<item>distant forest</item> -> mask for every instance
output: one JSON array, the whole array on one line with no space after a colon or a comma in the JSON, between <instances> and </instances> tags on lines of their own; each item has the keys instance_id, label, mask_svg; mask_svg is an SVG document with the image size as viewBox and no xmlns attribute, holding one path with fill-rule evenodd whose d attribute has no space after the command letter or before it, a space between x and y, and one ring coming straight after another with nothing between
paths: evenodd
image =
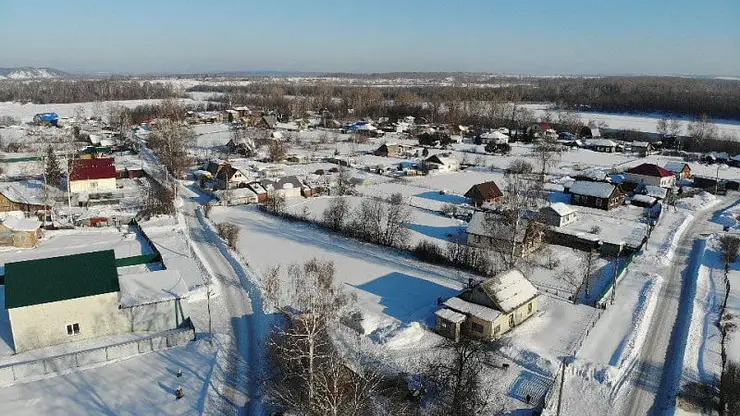
<instances>
[{"instance_id":1,"label":"distant forest","mask_svg":"<svg viewBox=\"0 0 740 416\"><path fill-rule=\"evenodd\" d=\"M712 118L740 120L740 81L673 77L616 77L594 78L480 78L464 86L369 87L365 86L333 86L323 82L317 85L270 83L255 83L247 86L197 85L188 91L220 92L229 94L233 98L242 98L249 95L271 96L278 87L287 95L309 97L333 97L343 102L345 98L361 95L386 100L397 100L399 96L413 94L426 103L448 103L457 101L480 101L503 102L513 101L540 102L552 102L564 109L587 109L593 111L627 113L661 113L670 116L698 117L705 114ZM520 84L498 87L479 86L479 83L501 83ZM358 93L358 90L373 89L372 93Z\"/></svg>"},{"instance_id":2,"label":"distant forest","mask_svg":"<svg viewBox=\"0 0 740 416\"><path fill-rule=\"evenodd\" d=\"M0 102L6 101L30 102L39 104L58 103L69 103L120 100L159 99L178 96L171 85L167 84L115 79L105 79L103 80L53 80L31 81L3 81L0 85Z\"/></svg>"}]
</instances>

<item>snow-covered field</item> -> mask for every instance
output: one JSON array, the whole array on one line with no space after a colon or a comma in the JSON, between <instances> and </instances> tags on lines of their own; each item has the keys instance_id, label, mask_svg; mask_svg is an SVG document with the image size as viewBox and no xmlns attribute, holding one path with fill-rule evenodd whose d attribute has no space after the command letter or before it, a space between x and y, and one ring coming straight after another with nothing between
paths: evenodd
<instances>
[{"instance_id":1,"label":"snow-covered field","mask_svg":"<svg viewBox=\"0 0 740 416\"><path fill-rule=\"evenodd\" d=\"M617 114L590 112L579 111L578 113L584 122L591 120L598 122L605 122L610 128L656 133L656 124L662 115L658 114L633 115L623 114ZM740 138L740 122L729 120L716 120L714 123L717 127L720 134L727 134L734 135L735 138ZM544 116L546 110L551 108L551 104L527 104L525 106L533 110L536 116L540 117ZM685 133L689 121L682 120L683 133ZM552 115L557 119L558 110L551 110Z\"/></svg>"},{"instance_id":2,"label":"snow-covered field","mask_svg":"<svg viewBox=\"0 0 740 416\"><path fill-rule=\"evenodd\" d=\"M46 112L55 112L61 117L73 117L76 109L79 105L84 109L87 116L93 115L97 108L101 108L103 117L107 112L108 105L120 105L129 108L133 108L142 105L154 105L158 104L163 100L157 99L143 99L141 100L130 100L76 103L63 103L41 104L10 102L0 102L0 116L11 116L21 120L21 122L30 122L35 114ZM177 100L184 105L196 105L202 102L187 98Z\"/></svg>"},{"instance_id":3,"label":"snow-covered field","mask_svg":"<svg viewBox=\"0 0 740 416\"><path fill-rule=\"evenodd\" d=\"M340 286L358 297L355 307L363 313L362 325L366 335L363 339L373 345L378 354L388 359L390 364L400 369L408 368L441 339L427 328L433 326L433 314L437 298L454 296L470 276L465 273L422 263L403 253L342 237L307 223L285 221L263 213L252 207L214 207L209 215L213 222L232 222L240 228L240 238L236 248L259 276L278 264L283 267L317 258L334 262ZM508 371L495 377L496 388L506 399L506 408L511 409L523 407L524 392L534 388L530 384L538 380L538 385L549 386L549 381L557 370L560 357L569 353L578 342L596 309L543 295L540 313L506 336L500 358L513 366Z\"/></svg>"}]
</instances>

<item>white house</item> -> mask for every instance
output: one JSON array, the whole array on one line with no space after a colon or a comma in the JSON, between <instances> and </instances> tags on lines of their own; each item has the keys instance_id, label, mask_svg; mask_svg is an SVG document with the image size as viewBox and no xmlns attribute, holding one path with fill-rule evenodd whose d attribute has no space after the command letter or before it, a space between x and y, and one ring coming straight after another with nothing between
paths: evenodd
<instances>
[{"instance_id":1,"label":"white house","mask_svg":"<svg viewBox=\"0 0 740 416\"><path fill-rule=\"evenodd\" d=\"M458 170L459 166L458 161L454 158L448 155L444 154L440 154L431 156L424 160L423 164L427 170L441 172L453 172Z\"/></svg>"},{"instance_id":2,"label":"white house","mask_svg":"<svg viewBox=\"0 0 740 416\"><path fill-rule=\"evenodd\" d=\"M667 188L671 188L675 185L676 177L673 173L657 165L645 163L638 166L631 168L624 172L624 180L627 182L638 184L652 185Z\"/></svg>"},{"instance_id":3,"label":"white house","mask_svg":"<svg viewBox=\"0 0 740 416\"><path fill-rule=\"evenodd\" d=\"M113 249L65 256L18 262L5 263L5 307L8 312L15 350L19 352L97 337L135 331L158 331L175 328L184 321L178 300L187 293L187 287L176 271L150 272L145 275L121 276L119 281Z\"/></svg>"},{"instance_id":4,"label":"white house","mask_svg":"<svg viewBox=\"0 0 740 416\"><path fill-rule=\"evenodd\" d=\"M70 191L74 193L83 193L92 194L116 190L116 170L113 158L95 158L93 159L78 159L70 160L68 164L68 168L70 183Z\"/></svg>"},{"instance_id":5,"label":"white house","mask_svg":"<svg viewBox=\"0 0 740 416\"><path fill-rule=\"evenodd\" d=\"M307 186L299 179L295 176L286 176L276 180L265 179L260 182L262 187L266 190L268 197L272 195L277 195L281 196L285 199L291 199L298 198L305 195L310 192L310 188Z\"/></svg>"},{"instance_id":6,"label":"white house","mask_svg":"<svg viewBox=\"0 0 740 416\"><path fill-rule=\"evenodd\" d=\"M497 144L507 144L509 140L509 136L498 131L490 131L485 133L484 133L479 136L481 144L486 144L490 143Z\"/></svg>"}]
</instances>

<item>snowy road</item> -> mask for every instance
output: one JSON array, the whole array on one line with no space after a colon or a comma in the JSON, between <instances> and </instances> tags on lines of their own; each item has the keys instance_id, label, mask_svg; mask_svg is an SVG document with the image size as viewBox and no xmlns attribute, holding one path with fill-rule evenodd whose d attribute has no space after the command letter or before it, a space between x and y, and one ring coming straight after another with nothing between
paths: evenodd
<instances>
[{"instance_id":1,"label":"snowy road","mask_svg":"<svg viewBox=\"0 0 740 416\"><path fill-rule=\"evenodd\" d=\"M269 326L262 324L266 322L262 313L258 290L249 291L251 283L246 275L248 271L242 265L228 259L214 234L194 212L204 197L182 186L180 190L184 204L182 209L192 242L205 262L218 280L221 300L224 303L226 314L213 314L214 328L231 328L234 344L228 354L228 372L232 374L231 385L227 387L224 397L224 414L230 414L229 407L236 407L238 414L262 415L260 400L251 400L259 395L259 378L255 375L264 374L261 367L263 362L261 342L263 333ZM258 299L250 299L250 293Z\"/></svg>"},{"instance_id":2,"label":"snowy road","mask_svg":"<svg viewBox=\"0 0 740 416\"><path fill-rule=\"evenodd\" d=\"M718 225L710 222L714 211L706 211L697 215L682 235L677 246L674 259L658 298L658 302L648 332L648 336L633 369L628 376L633 388L629 390L629 396L624 398L624 415L647 415L673 414L675 406L675 395L679 386L690 321L691 311L694 295L690 281L695 275L696 264L692 251L700 234L717 230ZM686 314L685 308L689 308L686 322L680 318ZM727 203L718 211L724 209Z\"/></svg>"}]
</instances>

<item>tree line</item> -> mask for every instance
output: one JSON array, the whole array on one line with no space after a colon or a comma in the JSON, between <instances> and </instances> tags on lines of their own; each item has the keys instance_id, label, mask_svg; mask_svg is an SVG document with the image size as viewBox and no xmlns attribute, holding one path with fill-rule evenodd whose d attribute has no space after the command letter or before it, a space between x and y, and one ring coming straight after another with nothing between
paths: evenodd
<instances>
[{"instance_id":1,"label":"tree line","mask_svg":"<svg viewBox=\"0 0 740 416\"><path fill-rule=\"evenodd\" d=\"M344 114L350 107L359 115L377 116L394 107L411 105L420 115L433 117L440 109L448 110L457 103L491 102L496 103L521 102L554 102L564 109L592 110L602 112L663 113L677 116L694 117L706 114L713 118L740 119L740 81L673 77L605 77L601 78L537 78L514 84L495 87L439 86L395 87L335 86L324 83L316 85L301 84L257 83L244 86L206 85L196 85L188 90L223 93L222 99L234 102L257 102L262 97L288 96L293 97L312 97L320 108L326 108Z\"/></svg>"},{"instance_id":2,"label":"tree line","mask_svg":"<svg viewBox=\"0 0 740 416\"><path fill-rule=\"evenodd\" d=\"M87 102L121 100L152 99L161 99L181 96L174 87L167 83L156 83L145 81L109 79L101 80L63 80L21 81L4 81L0 90L0 101L7 101L30 102L39 104Z\"/></svg>"}]
</instances>

